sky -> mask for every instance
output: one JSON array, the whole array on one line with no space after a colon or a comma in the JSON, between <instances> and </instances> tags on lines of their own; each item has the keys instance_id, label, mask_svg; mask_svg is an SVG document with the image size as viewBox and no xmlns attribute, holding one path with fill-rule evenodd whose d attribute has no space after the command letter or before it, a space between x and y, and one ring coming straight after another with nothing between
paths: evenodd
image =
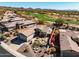
<instances>
[{"instance_id":1,"label":"sky","mask_svg":"<svg viewBox=\"0 0 79 59\"><path fill-rule=\"evenodd\" d=\"M18 7L31 8L36 8L47 9L51 9L64 10L79 10L79 2L0 2L0 6L4 6L13 7Z\"/></svg>"}]
</instances>

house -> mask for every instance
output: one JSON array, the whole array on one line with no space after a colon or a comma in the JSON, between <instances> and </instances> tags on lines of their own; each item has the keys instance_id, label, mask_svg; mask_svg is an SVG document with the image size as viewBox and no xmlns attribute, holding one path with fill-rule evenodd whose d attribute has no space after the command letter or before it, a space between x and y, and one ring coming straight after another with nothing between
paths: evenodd
<instances>
[{"instance_id":1,"label":"house","mask_svg":"<svg viewBox=\"0 0 79 59\"><path fill-rule=\"evenodd\" d=\"M79 47L77 43L73 40L71 39L72 35L75 36L79 35L79 34L78 30L76 34L74 31L68 31L70 30L66 31L68 30L64 30L60 32L60 47L61 55L60 53L61 57L79 57Z\"/></svg>"}]
</instances>

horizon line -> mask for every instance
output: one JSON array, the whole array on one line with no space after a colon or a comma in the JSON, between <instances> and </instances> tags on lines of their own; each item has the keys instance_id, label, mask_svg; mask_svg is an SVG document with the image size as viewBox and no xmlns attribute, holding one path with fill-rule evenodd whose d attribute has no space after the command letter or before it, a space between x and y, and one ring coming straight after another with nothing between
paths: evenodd
<instances>
[{"instance_id":1,"label":"horizon line","mask_svg":"<svg viewBox=\"0 0 79 59\"><path fill-rule=\"evenodd\" d=\"M60 9L48 8L39 8L27 7L23 7L11 6L0 6L1 7L5 7L10 8L8 7L13 8L22 8L26 9L30 8L35 9L41 9L44 10L42 9L52 10L56 10L67 11L79 11L79 9Z\"/></svg>"}]
</instances>

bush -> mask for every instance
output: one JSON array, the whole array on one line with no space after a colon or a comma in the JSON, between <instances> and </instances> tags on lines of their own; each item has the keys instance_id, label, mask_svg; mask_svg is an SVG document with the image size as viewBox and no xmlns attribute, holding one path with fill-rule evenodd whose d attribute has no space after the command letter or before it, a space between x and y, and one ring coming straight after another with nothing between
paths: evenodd
<instances>
[{"instance_id":1,"label":"bush","mask_svg":"<svg viewBox=\"0 0 79 59\"><path fill-rule=\"evenodd\" d=\"M38 20L38 24L44 24L46 22L42 20Z\"/></svg>"},{"instance_id":2,"label":"bush","mask_svg":"<svg viewBox=\"0 0 79 59\"><path fill-rule=\"evenodd\" d=\"M2 41L6 40L6 36L2 35L0 35L0 41Z\"/></svg>"},{"instance_id":3,"label":"bush","mask_svg":"<svg viewBox=\"0 0 79 59\"><path fill-rule=\"evenodd\" d=\"M59 25L57 26L62 26L64 22L64 20L62 19L56 19L55 22L55 24Z\"/></svg>"}]
</instances>

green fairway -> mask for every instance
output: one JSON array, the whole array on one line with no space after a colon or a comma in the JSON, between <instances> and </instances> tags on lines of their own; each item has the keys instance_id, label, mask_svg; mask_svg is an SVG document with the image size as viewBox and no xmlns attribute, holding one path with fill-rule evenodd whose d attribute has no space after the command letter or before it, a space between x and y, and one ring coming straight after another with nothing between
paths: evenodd
<instances>
[{"instance_id":1,"label":"green fairway","mask_svg":"<svg viewBox=\"0 0 79 59\"><path fill-rule=\"evenodd\" d=\"M59 19L52 18L50 17L46 14L40 14L38 13L36 14L29 11L28 12L24 11L25 12L21 11L18 11L19 14L26 14L31 15L37 18L38 18L39 21L44 22L48 21L52 22L56 22L54 21ZM71 24L75 24L79 25L79 21L75 21L71 20L71 21L64 20L65 23Z\"/></svg>"},{"instance_id":2,"label":"green fairway","mask_svg":"<svg viewBox=\"0 0 79 59\"><path fill-rule=\"evenodd\" d=\"M65 23L71 24L75 24L79 25L79 21L75 21L71 20L72 21L65 21Z\"/></svg>"},{"instance_id":3,"label":"green fairway","mask_svg":"<svg viewBox=\"0 0 79 59\"><path fill-rule=\"evenodd\" d=\"M52 18L51 18L45 14L30 14L35 17L36 17L40 20L45 21L50 21L54 22L56 20Z\"/></svg>"},{"instance_id":4,"label":"green fairway","mask_svg":"<svg viewBox=\"0 0 79 59\"><path fill-rule=\"evenodd\" d=\"M55 19L51 18L45 14L30 14L38 18L39 20L43 21L47 21L56 22L54 21L58 19ZM71 20L71 21L64 20L65 23L71 24L75 24L79 25L79 21L75 21Z\"/></svg>"}]
</instances>

